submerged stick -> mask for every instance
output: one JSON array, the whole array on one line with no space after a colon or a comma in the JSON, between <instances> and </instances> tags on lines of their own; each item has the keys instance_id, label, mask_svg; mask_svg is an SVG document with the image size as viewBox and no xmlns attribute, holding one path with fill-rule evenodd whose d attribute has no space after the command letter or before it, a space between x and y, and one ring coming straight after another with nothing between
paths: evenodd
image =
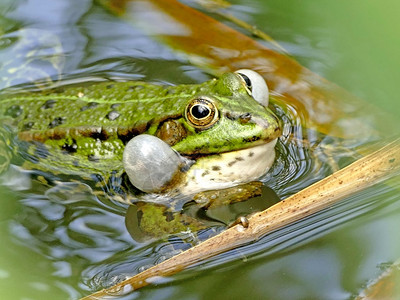
<instances>
[{"instance_id":1,"label":"submerged stick","mask_svg":"<svg viewBox=\"0 0 400 300\"><path fill-rule=\"evenodd\" d=\"M255 26L248 23L238 18L223 9L231 6L231 3L223 0L210 0L206 1L202 0L196 0L200 5L216 14L220 17L233 23L246 30L253 35L263 40L268 42L276 47L281 52L287 55L289 54L287 50L282 47L278 42L266 33L259 29Z\"/></svg>"},{"instance_id":2,"label":"submerged stick","mask_svg":"<svg viewBox=\"0 0 400 300\"><path fill-rule=\"evenodd\" d=\"M399 299L400 295L400 258L392 264L374 281L368 284L366 288L354 299L356 300L368 300L391 299Z\"/></svg>"},{"instance_id":3,"label":"submerged stick","mask_svg":"<svg viewBox=\"0 0 400 300\"><path fill-rule=\"evenodd\" d=\"M375 152L360 159L348 166L261 212L255 214L248 219L248 225L245 229L242 224L238 224L215 236L185 251L107 289L101 290L82 299L98 299L109 296L120 296L138 289L152 283L152 279L161 276L170 276L194 264L219 254L257 240L265 235L331 206L346 197L382 181L400 172L400 138L396 138L393 142Z\"/></svg>"}]
</instances>

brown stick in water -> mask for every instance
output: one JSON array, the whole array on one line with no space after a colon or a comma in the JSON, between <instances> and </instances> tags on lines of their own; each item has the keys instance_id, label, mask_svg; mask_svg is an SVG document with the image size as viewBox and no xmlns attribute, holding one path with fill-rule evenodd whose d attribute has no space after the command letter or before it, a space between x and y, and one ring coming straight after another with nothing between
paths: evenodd
<instances>
[{"instance_id":1,"label":"brown stick in water","mask_svg":"<svg viewBox=\"0 0 400 300\"><path fill-rule=\"evenodd\" d=\"M248 219L248 225L246 229L242 224L238 224L215 236L167 260L115 285L110 288L99 291L82 299L99 299L105 297L123 295L152 283L152 279L161 276L170 276L194 264L198 263L216 255L255 241L267 234L331 206L348 196L382 181L400 172L400 138L396 138L393 142L369 155L362 158L348 166L261 212L257 213Z\"/></svg>"}]
</instances>

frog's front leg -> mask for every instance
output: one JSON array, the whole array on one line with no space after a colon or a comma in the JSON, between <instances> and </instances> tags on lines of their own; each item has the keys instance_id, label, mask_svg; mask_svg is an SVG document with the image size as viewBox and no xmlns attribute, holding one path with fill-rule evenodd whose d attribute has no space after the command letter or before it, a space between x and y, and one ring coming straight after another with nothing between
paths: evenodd
<instances>
[{"instance_id":1,"label":"frog's front leg","mask_svg":"<svg viewBox=\"0 0 400 300\"><path fill-rule=\"evenodd\" d=\"M131 139L126 146L123 155L123 165L131 183L137 188L146 193L157 193L164 192L172 185L178 181L180 176L192 163L190 160L186 159L174 150L166 143L157 137L151 135L143 134Z\"/></svg>"},{"instance_id":2,"label":"frog's front leg","mask_svg":"<svg viewBox=\"0 0 400 300\"><path fill-rule=\"evenodd\" d=\"M195 233L202 229L207 228L206 224L192 216L188 215L183 211L174 211L169 207L159 204L142 202L138 202L128 208L125 221L128 230L134 239L139 242L144 242L155 238L157 239L166 237L170 235L190 232Z\"/></svg>"},{"instance_id":3,"label":"frog's front leg","mask_svg":"<svg viewBox=\"0 0 400 300\"><path fill-rule=\"evenodd\" d=\"M176 210L161 204L142 202L138 202L128 208L126 219L126 226L132 237L139 242L144 242L156 238L163 238L173 234L178 234L192 232L195 236L198 231L213 226L226 226L232 223L239 216L245 216L253 212L262 210L279 201L275 193L260 182L253 182L221 190L208 191L199 193L193 197L194 201L188 203L181 209ZM246 206L233 208L232 206L248 200L253 202ZM262 194L263 198L257 197Z\"/></svg>"},{"instance_id":4,"label":"frog's front leg","mask_svg":"<svg viewBox=\"0 0 400 300\"><path fill-rule=\"evenodd\" d=\"M238 202L245 201L251 198L259 196L262 194L262 189L263 183L256 181L248 183L239 185L224 189L218 190L206 191L196 194L193 198L195 202L201 205L206 209L209 209L215 207L228 205L232 203Z\"/></svg>"},{"instance_id":5,"label":"frog's front leg","mask_svg":"<svg viewBox=\"0 0 400 300\"><path fill-rule=\"evenodd\" d=\"M202 192L194 196L194 200L198 202L202 207L201 209L208 220L212 220L226 225L231 226L239 219L246 217L254 213L264 210L280 201L280 199L274 191L260 182L256 181L220 190Z\"/></svg>"}]
</instances>

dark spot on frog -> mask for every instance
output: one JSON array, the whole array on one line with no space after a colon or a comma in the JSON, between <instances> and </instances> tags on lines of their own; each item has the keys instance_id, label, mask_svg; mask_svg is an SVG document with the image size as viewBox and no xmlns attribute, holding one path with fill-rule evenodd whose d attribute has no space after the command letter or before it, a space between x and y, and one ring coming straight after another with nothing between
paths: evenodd
<instances>
[{"instance_id":1,"label":"dark spot on frog","mask_svg":"<svg viewBox=\"0 0 400 300\"><path fill-rule=\"evenodd\" d=\"M10 117L15 118L19 116L23 113L23 109L18 105L13 105L9 107L8 107L6 111L5 110L5 115Z\"/></svg>"},{"instance_id":2,"label":"dark spot on frog","mask_svg":"<svg viewBox=\"0 0 400 300\"><path fill-rule=\"evenodd\" d=\"M219 171L221 169L220 166L212 166L212 170L215 171Z\"/></svg>"},{"instance_id":3,"label":"dark spot on frog","mask_svg":"<svg viewBox=\"0 0 400 300\"><path fill-rule=\"evenodd\" d=\"M134 85L130 86L127 90L128 91L140 90L144 89L144 86L140 85Z\"/></svg>"},{"instance_id":4,"label":"dark spot on frog","mask_svg":"<svg viewBox=\"0 0 400 300\"><path fill-rule=\"evenodd\" d=\"M78 146L79 145L77 145L75 140L73 140L71 144L65 143L65 144L61 146L61 149L65 151L70 154L77 152Z\"/></svg>"},{"instance_id":5,"label":"dark spot on frog","mask_svg":"<svg viewBox=\"0 0 400 300\"><path fill-rule=\"evenodd\" d=\"M55 118L49 123L48 128L50 128L50 129L58 126L63 124L65 120L65 118L63 117L57 117Z\"/></svg>"},{"instance_id":6,"label":"dark spot on frog","mask_svg":"<svg viewBox=\"0 0 400 300\"><path fill-rule=\"evenodd\" d=\"M248 157L250 157L254 156L254 152L250 152L248 155Z\"/></svg>"},{"instance_id":7,"label":"dark spot on frog","mask_svg":"<svg viewBox=\"0 0 400 300\"><path fill-rule=\"evenodd\" d=\"M85 111L85 110L94 108L98 106L98 103L94 102L89 102L88 104L80 108L80 111Z\"/></svg>"},{"instance_id":8,"label":"dark spot on frog","mask_svg":"<svg viewBox=\"0 0 400 300\"><path fill-rule=\"evenodd\" d=\"M237 120L235 119L237 118L230 113L228 111L225 115L225 117L231 120Z\"/></svg>"},{"instance_id":9,"label":"dark spot on frog","mask_svg":"<svg viewBox=\"0 0 400 300\"><path fill-rule=\"evenodd\" d=\"M176 93L176 89L174 88L168 88L165 93L165 95L177 94Z\"/></svg>"},{"instance_id":10,"label":"dark spot on frog","mask_svg":"<svg viewBox=\"0 0 400 300\"><path fill-rule=\"evenodd\" d=\"M77 167L79 166L79 161L78 160L74 160L73 163L74 166Z\"/></svg>"},{"instance_id":11,"label":"dark spot on frog","mask_svg":"<svg viewBox=\"0 0 400 300\"><path fill-rule=\"evenodd\" d=\"M111 105L110 108L113 109L114 109L120 106L122 104L120 103L115 103Z\"/></svg>"},{"instance_id":12,"label":"dark spot on frog","mask_svg":"<svg viewBox=\"0 0 400 300\"><path fill-rule=\"evenodd\" d=\"M243 124L247 123L251 120L252 116L250 113L245 113L241 115L240 114L239 119L241 124Z\"/></svg>"},{"instance_id":13,"label":"dark spot on frog","mask_svg":"<svg viewBox=\"0 0 400 300\"><path fill-rule=\"evenodd\" d=\"M99 160L99 158L93 154L89 154L87 157L89 161L94 162L98 162Z\"/></svg>"},{"instance_id":14,"label":"dark spot on frog","mask_svg":"<svg viewBox=\"0 0 400 300\"><path fill-rule=\"evenodd\" d=\"M114 110L112 111L111 111L107 114L106 118L110 120L111 121L115 120L116 119L120 116L120 113Z\"/></svg>"},{"instance_id":15,"label":"dark spot on frog","mask_svg":"<svg viewBox=\"0 0 400 300\"><path fill-rule=\"evenodd\" d=\"M235 160L236 161L232 161L228 163L229 168L230 167L234 165L237 161Z\"/></svg>"},{"instance_id":16,"label":"dark spot on frog","mask_svg":"<svg viewBox=\"0 0 400 300\"><path fill-rule=\"evenodd\" d=\"M115 85L114 84L110 84L106 86L106 89L109 89L114 88Z\"/></svg>"},{"instance_id":17,"label":"dark spot on frog","mask_svg":"<svg viewBox=\"0 0 400 300\"><path fill-rule=\"evenodd\" d=\"M140 134L148 130L151 125L151 121L144 124L130 128L118 128L117 133L118 139L120 139L124 144L125 145L135 136Z\"/></svg>"},{"instance_id":18,"label":"dark spot on frog","mask_svg":"<svg viewBox=\"0 0 400 300\"><path fill-rule=\"evenodd\" d=\"M89 137L90 137L97 140L104 141L108 139L108 134L102 127L101 130L97 131L93 131L89 133Z\"/></svg>"},{"instance_id":19,"label":"dark spot on frog","mask_svg":"<svg viewBox=\"0 0 400 300\"><path fill-rule=\"evenodd\" d=\"M389 163L394 163L395 162L395 158L393 158L389 160Z\"/></svg>"},{"instance_id":20,"label":"dark spot on frog","mask_svg":"<svg viewBox=\"0 0 400 300\"><path fill-rule=\"evenodd\" d=\"M243 142L247 143L245 142L253 142L261 139L261 137L259 136L254 136L250 138L245 138L244 137Z\"/></svg>"},{"instance_id":21,"label":"dark spot on frog","mask_svg":"<svg viewBox=\"0 0 400 300\"><path fill-rule=\"evenodd\" d=\"M27 122L29 123L25 123L22 127L23 132L24 131L28 131L29 130L33 128L31 127L33 127L35 123L33 122Z\"/></svg>"},{"instance_id":22,"label":"dark spot on frog","mask_svg":"<svg viewBox=\"0 0 400 300\"><path fill-rule=\"evenodd\" d=\"M174 216L172 212L170 211L166 211L162 214L166 217L166 221L169 222L173 221L174 220Z\"/></svg>"},{"instance_id":23,"label":"dark spot on frog","mask_svg":"<svg viewBox=\"0 0 400 300\"><path fill-rule=\"evenodd\" d=\"M65 136L65 132L61 131L56 131L52 134L51 138L55 140L59 140L64 138Z\"/></svg>"},{"instance_id":24,"label":"dark spot on frog","mask_svg":"<svg viewBox=\"0 0 400 300\"><path fill-rule=\"evenodd\" d=\"M230 167L234 165L235 163L239 161L243 161L244 159L241 157L235 157L235 160L228 163L228 167L229 165Z\"/></svg>"},{"instance_id":25,"label":"dark spot on frog","mask_svg":"<svg viewBox=\"0 0 400 300\"><path fill-rule=\"evenodd\" d=\"M207 170L204 172L203 172L201 176L203 177L209 174L209 171Z\"/></svg>"},{"instance_id":26,"label":"dark spot on frog","mask_svg":"<svg viewBox=\"0 0 400 300\"><path fill-rule=\"evenodd\" d=\"M48 109L53 108L56 102L56 100L52 99L48 100L41 106L41 109Z\"/></svg>"}]
</instances>

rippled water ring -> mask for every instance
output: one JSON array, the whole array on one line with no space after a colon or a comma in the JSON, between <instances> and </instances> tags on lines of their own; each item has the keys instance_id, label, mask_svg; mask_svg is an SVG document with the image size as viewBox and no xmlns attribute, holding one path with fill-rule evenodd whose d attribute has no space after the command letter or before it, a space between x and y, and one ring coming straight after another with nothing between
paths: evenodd
<instances>
[{"instance_id":1,"label":"rippled water ring","mask_svg":"<svg viewBox=\"0 0 400 300\"><path fill-rule=\"evenodd\" d=\"M54 34L48 31L39 29L29 29L23 29L1 36L0 41L0 53L3 63L0 67L0 90L17 85L25 83L34 83L38 86L56 81L60 79L65 62L63 48L59 38Z\"/></svg>"}]
</instances>

